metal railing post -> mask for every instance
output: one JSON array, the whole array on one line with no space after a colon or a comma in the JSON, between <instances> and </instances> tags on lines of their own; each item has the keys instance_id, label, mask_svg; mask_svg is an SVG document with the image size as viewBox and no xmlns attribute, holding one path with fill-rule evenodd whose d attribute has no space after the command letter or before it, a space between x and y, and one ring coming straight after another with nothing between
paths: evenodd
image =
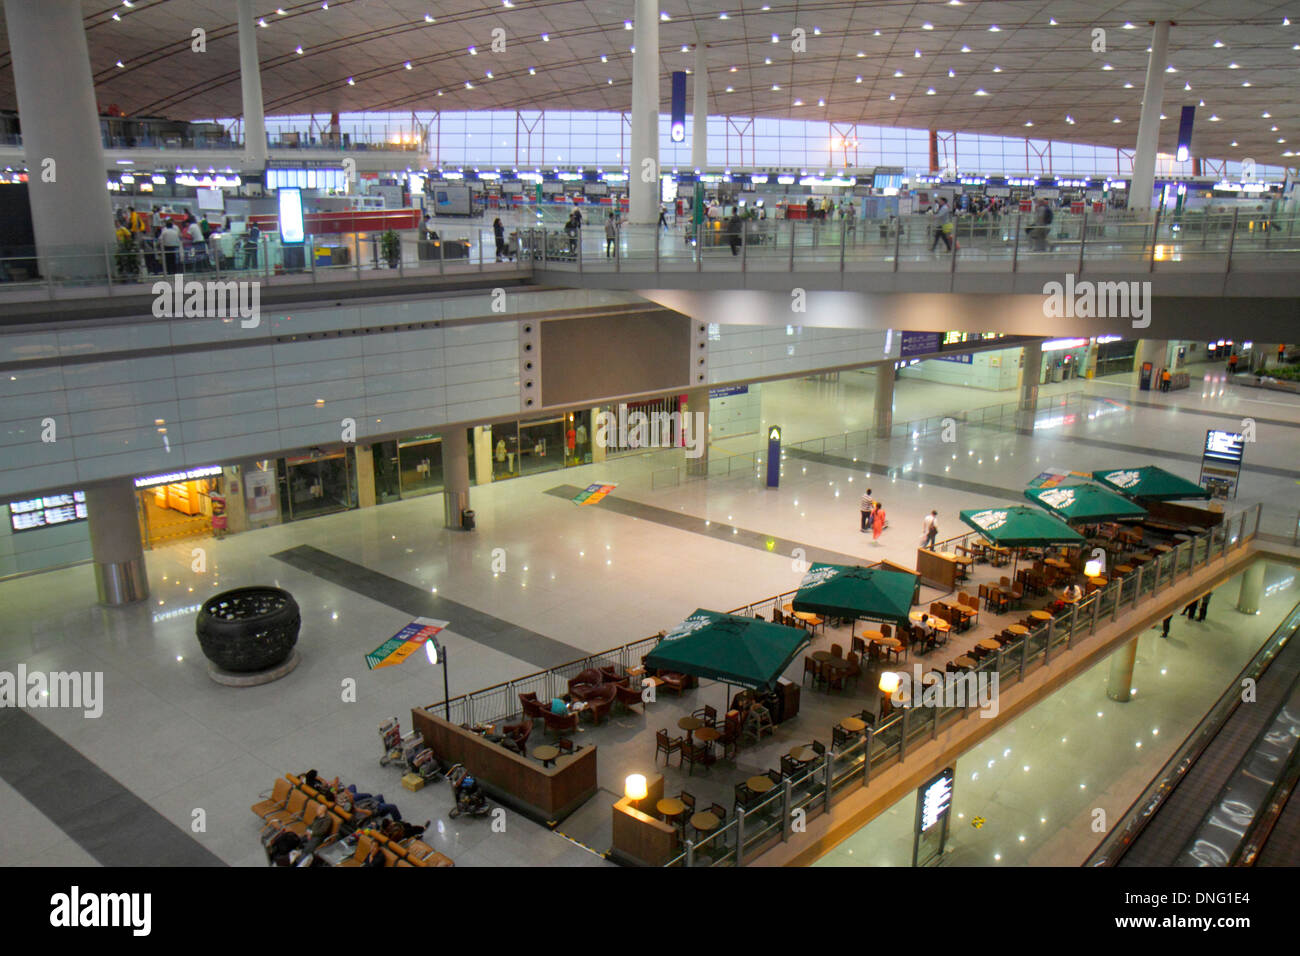
<instances>
[{"instance_id":1,"label":"metal railing post","mask_svg":"<svg viewBox=\"0 0 1300 956\"><path fill-rule=\"evenodd\" d=\"M742 274L747 272L748 225L747 220L741 220L741 258Z\"/></svg>"},{"instance_id":2,"label":"metal railing post","mask_svg":"<svg viewBox=\"0 0 1300 956\"><path fill-rule=\"evenodd\" d=\"M479 249L478 257L479 261L477 270L480 274L485 271L485 246L483 240L483 233L480 228L477 245Z\"/></svg>"},{"instance_id":3,"label":"metal railing post","mask_svg":"<svg viewBox=\"0 0 1300 956\"><path fill-rule=\"evenodd\" d=\"M901 237L903 229L901 217L900 217L895 227L893 263L893 272L899 272L899 260Z\"/></svg>"},{"instance_id":4,"label":"metal railing post","mask_svg":"<svg viewBox=\"0 0 1300 956\"><path fill-rule=\"evenodd\" d=\"M783 781L782 804L782 817L781 838L782 842L787 842L791 831L792 799L792 782L788 776Z\"/></svg>"},{"instance_id":5,"label":"metal railing post","mask_svg":"<svg viewBox=\"0 0 1300 956\"><path fill-rule=\"evenodd\" d=\"M1157 208L1154 221L1154 225L1152 234L1151 249L1148 267L1148 271L1153 273L1156 259L1156 253L1158 242L1158 235L1162 212L1162 208Z\"/></svg>"},{"instance_id":6,"label":"metal railing post","mask_svg":"<svg viewBox=\"0 0 1300 956\"><path fill-rule=\"evenodd\" d=\"M1095 597L1093 601L1093 605L1091 617L1090 635L1095 635L1100 605L1100 597Z\"/></svg>"},{"instance_id":7,"label":"metal railing post","mask_svg":"<svg viewBox=\"0 0 1300 956\"><path fill-rule=\"evenodd\" d=\"M685 842L686 867L690 868L694 866L694 844L692 840L688 839Z\"/></svg>"},{"instance_id":8,"label":"metal railing post","mask_svg":"<svg viewBox=\"0 0 1300 956\"><path fill-rule=\"evenodd\" d=\"M832 793L833 759L830 751L823 755L824 787L824 812L829 813L831 807Z\"/></svg>"},{"instance_id":9,"label":"metal railing post","mask_svg":"<svg viewBox=\"0 0 1300 956\"><path fill-rule=\"evenodd\" d=\"M1082 274L1084 266L1085 249L1088 220L1088 210L1085 208L1080 228L1080 237L1079 252L1076 270L1076 275Z\"/></svg>"},{"instance_id":10,"label":"metal railing post","mask_svg":"<svg viewBox=\"0 0 1300 956\"><path fill-rule=\"evenodd\" d=\"M1238 225L1239 209L1234 208L1232 222L1225 262L1225 274L1230 273L1232 266L1232 262Z\"/></svg>"},{"instance_id":11,"label":"metal railing post","mask_svg":"<svg viewBox=\"0 0 1300 956\"><path fill-rule=\"evenodd\" d=\"M583 240L581 226L577 231L577 241L576 254L578 270L580 276L584 272L583 251Z\"/></svg>"},{"instance_id":12,"label":"metal railing post","mask_svg":"<svg viewBox=\"0 0 1300 956\"><path fill-rule=\"evenodd\" d=\"M441 275L445 274L445 242L440 238L438 241L439 265L439 274Z\"/></svg>"},{"instance_id":13,"label":"metal railing post","mask_svg":"<svg viewBox=\"0 0 1300 956\"><path fill-rule=\"evenodd\" d=\"M1044 667L1050 662L1050 656L1052 648L1052 641L1054 629L1054 620L1049 620L1045 626L1044 659Z\"/></svg>"},{"instance_id":14,"label":"metal railing post","mask_svg":"<svg viewBox=\"0 0 1300 956\"><path fill-rule=\"evenodd\" d=\"M1018 272L1018 256L1020 240L1022 213L1018 212L1016 216L1016 222L1014 232L1013 259L1012 260L1012 273Z\"/></svg>"},{"instance_id":15,"label":"metal railing post","mask_svg":"<svg viewBox=\"0 0 1300 956\"><path fill-rule=\"evenodd\" d=\"M868 727L865 734L864 749L864 761L863 784L864 788L868 786L870 781L871 765L871 753L874 740L874 728ZM937 720L937 707L936 709L936 722Z\"/></svg>"},{"instance_id":16,"label":"metal railing post","mask_svg":"<svg viewBox=\"0 0 1300 956\"><path fill-rule=\"evenodd\" d=\"M703 235L701 227L703 223L693 223L692 227L694 239L694 244L696 267L697 273L702 272L703 246Z\"/></svg>"},{"instance_id":17,"label":"metal railing post","mask_svg":"<svg viewBox=\"0 0 1300 956\"><path fill-rule=\"evenodd\" d=\"M104 248L105 252L106 272L106 276L109 294L112 295L113 291L113 260L109 245L105 244Z\"/></svg>"},{"instance_id":18,"label":"metal railing post","mask_svg":"<svg viewBox=\"0 0 1300 956\"><path fill-rule=\"evenodd\" d=\"M1023 680L1027 669L1029 640L1029 635L1025 634L1021 639L1021 679Z\"/></svg>"},{"instance_id":19,"label":"metal railing post","mask_svg":"<svg viewBox=\"0 0 1300 956\"><path fill-rule=\"evenodd\" d=\"M900 723L900 735L899 758L900 763L905 760L907 742L908 720L910 708L905 708L902 712Z\"/></svg>"},{"instance_id":20,"label":"metal railing post","mask_svg":"<svg viewBox=\"0 0 1300 956\"><path fill-rule=\"evenodd\" d=\"M354 231L354 262L355 272L359 280L361 270L360 241L360 234Z\"/></svg>"},{"instance_id":21,"label":"metal railing post","mask_svg":"<svg viewBox=\"0 0 1300 956\"><path fill-rule=\"evenodd\" d=\"M795 248L797 232L797 222L790 219L789 224L790 226L791 238L788 271L793 273L794 269L795 252Z\"/></svg>"},{"instance_id":22,"label":"metal railing post","mask_svg":"<svg viewBox=\"0 0 1300 956\"><path fill-rule=\"evenodd\" d=\"M655 241L654 243L655 265L654 270L657 274L660 269L660 231L657 225L654 228Z\"/></svg>"},{"instance_id":23,"label":"metal railing post","mask_svg":"<svg viewBox=\"0 0 1300 956\"><path fill-rule=\"evenodd\" d=\"M736 834L736 867L744 866L744 854L745 832L746 812L743 806L736 810L736 819L737 823Z\"/></svg>"},{"instance_id":24,"label":"metal railing post","mask_svg":"<svg viewBox=\"0 0 1300 956\"><path fill-rule=\"evenodd\" d=\"M614 249L615 269L616 273L621 273L621 224L615 223L616 233L614 243Z\"/></svg>"},{"instance_id":25,"label":"metal railing post","mask_svg":"<svg viewBox=\"0 0 1300 956\"><path fill-rule=\"evenodd\" d=\"M842 274L845 270L845 259L847 231L847 226L845 221L841 220L840 264L840 271Z\"/></svg>"}]
</instances>

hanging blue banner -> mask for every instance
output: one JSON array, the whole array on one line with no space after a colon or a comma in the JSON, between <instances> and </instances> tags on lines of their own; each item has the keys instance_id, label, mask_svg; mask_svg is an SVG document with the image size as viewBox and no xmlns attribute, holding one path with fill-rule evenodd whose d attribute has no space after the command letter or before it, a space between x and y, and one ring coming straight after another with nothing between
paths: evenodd
<instances>
[{"instance_id":1,"label":"hanging blue banner","mask_svg":"<svg viewBox=\"0 0 1300 956\"><path fill-rule=\"evenodd\" d=\"M685 142L686 92L686 73L682 71L676 71L671 74L671 116L670 137L673 142Z\"/></svg>"}]
</instances>

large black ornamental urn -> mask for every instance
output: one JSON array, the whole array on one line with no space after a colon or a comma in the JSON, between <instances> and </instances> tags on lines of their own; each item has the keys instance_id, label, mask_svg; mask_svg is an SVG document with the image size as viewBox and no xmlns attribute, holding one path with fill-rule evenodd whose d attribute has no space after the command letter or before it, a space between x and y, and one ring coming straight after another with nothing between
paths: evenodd
<instances>
[{"instance_id":1,"label":"large black ornamental urn","mask_svg":"<svg viewBox=\"0 0 1300 956\"><path fill-rule=\"evenodd\" d=\"M234 675L252 675L277 669L293 655L301 623L299 608L293 596L283 589L263 586L250 586L231 590L215 595L203 604L196 618L196 634L203 653L217 670Z\"/></svg>"}]
</instances>

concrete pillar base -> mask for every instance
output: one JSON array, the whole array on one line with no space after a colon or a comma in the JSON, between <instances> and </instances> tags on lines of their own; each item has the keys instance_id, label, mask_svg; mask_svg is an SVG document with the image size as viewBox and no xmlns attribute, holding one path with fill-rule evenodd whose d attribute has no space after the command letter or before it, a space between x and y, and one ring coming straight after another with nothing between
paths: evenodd
<instances>
[{"instance_id":1,"label":"concrete pillar base","mask_svg":"<svg viewBox=\"0 0 1300 956\"><path fill-rule=\"evenodd\" d=\"M1133 674L1136 658L1138 639L1136 637L1125 646L1111 654L1107 688L1106 692L1109 699L1118 702L1127 702L1131 699Z\"/></svg>"},{"instance_id":2,"label":"concrete pillar base","mask_svg":"<svg viewBox=\"0 0 1300 956\"><path fill-rule=\"evenodd\" d=\"M1260 613L1260 606L1263 594L1265 570L1265 562L1261 560L1254 563L1242 573L1237 610L1245 614L1255 615Z\"/></svg>"},{"instance_id":3,"label":"concrete pillar base","mask_svg":"<svg viewBox=\"0 0 1300 956\"><path fill-rule=\"evenodd\" d=\"M147 598L149 593L146 567L143 557L120 562L104 563L95 562L96 581L99 603L110 606L120 606L136 603Z\"/></svg>"}]
</instances>

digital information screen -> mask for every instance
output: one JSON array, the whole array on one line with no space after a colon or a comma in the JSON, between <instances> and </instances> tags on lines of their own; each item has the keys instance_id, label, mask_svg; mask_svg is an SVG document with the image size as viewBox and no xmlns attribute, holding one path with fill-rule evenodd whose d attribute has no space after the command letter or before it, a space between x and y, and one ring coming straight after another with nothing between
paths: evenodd
<instances>
[{"instance_id":1,"label":"digital information screen","mask_svg":"<svg viewBox=\"0 0 1300 956\"><path fill-rule=\"evenodd\" d=\"M15 533L86 520L87 516L84 491L68 493L9 503L11 527Z\"/></svg>"},{"instance_id":2,"label":"digital information screen","mask_svg":"<svg viewBox=\"0 0 1300 956\"><path fill-rule=\"evenodd\" d=\"M943 854L948 833L948 824L955 776L952 768L946 768L921 786L917 792L917 807L914 833L913 866L924 866L939 859Z\"/></svg>"},{"instance_id":3,"label":"digital information screen","mask_svg":"<svg viewBox=\"0 0 1300 956\"><path fill-rule=\"evenodd\" d=\"M1244 438L1242 434L1216 430L1208 430L1206 436L1205 445L1203 454L1205 458L1234 463L1239 463L1243 460Z\"/></svg>"},{"instance_id":4,"label":"digital information screen","mask_svg":"<svg viewBox=\"0 0 1300 956\"><path fill-rule=\"evenodd\" d=\"M297 188L282 188L277 191L279 206L279 229L282 243L302 243L305 237L301 195L301 190Z\"/></svg>"}]
</instances>

